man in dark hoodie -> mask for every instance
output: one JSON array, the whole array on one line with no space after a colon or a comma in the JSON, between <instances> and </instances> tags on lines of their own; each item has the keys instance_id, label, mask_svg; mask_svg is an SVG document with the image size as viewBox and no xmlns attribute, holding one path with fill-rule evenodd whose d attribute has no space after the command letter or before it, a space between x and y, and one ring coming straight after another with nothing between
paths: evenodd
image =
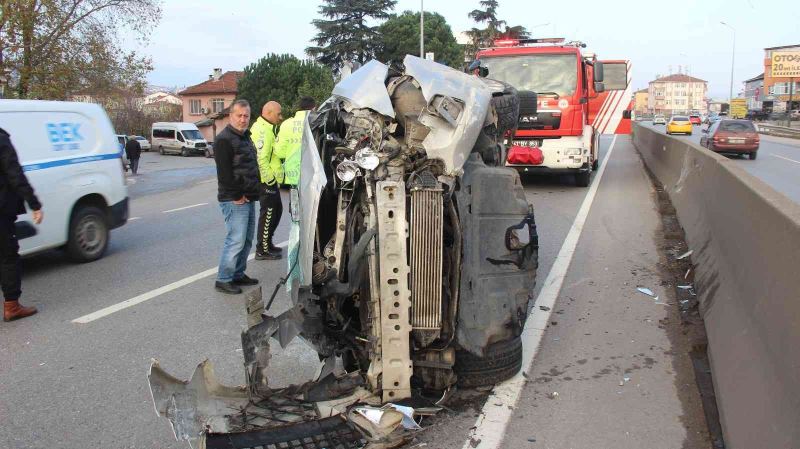
<instances>
[{"instance_id":1,"label":"man in dark hoodie","mask_svg":"<svg viewBox=\"0 0 800 449\"><path fill-rule=\"evenodd\" d=\"M248 258L253 242L256 221L254 204L259 198L260 177L255 148L251 140L249 131L250 107L246 100L236 100L230 107L230 124L220 133L216 137L214 145L218 182L218 199L225 221L227 233L219 265L218 275L215 284L216 290L228 294L237 294L242 292L241 285L258 285L258 280L248 277L245 273Z\"/></svg>"},{"instance_id":2,"label":"man in dark hoodie","mask_svg":"<svg viewBox=\"0 0 800 449\"><path fill-rule=\"evenodd\" d=\"M129 136L125 148L126 154L130 162L131 173L135 176L138 172L139 161L141 153L141 146L134 136Z\"/></svg>"},{"instance_id":3,"label":"man in dark hoodie","mask_svg":"<svg viewBox=\"0 0 800 449\"><path fill-rule=\"evenodd\" d=\"M4 321L11 321L33 315L38 312L35 307L25 307L19 304L19 299L21 295L21 267L18 242L16 236L15 223L18 215L25 213L25 201L32 211L32 217L35 224L40 224L43 218L40 204L19 163L18 157L7 132L0 128L0 282L5 300L4 305Z\"/></svg>"}]
</instances>

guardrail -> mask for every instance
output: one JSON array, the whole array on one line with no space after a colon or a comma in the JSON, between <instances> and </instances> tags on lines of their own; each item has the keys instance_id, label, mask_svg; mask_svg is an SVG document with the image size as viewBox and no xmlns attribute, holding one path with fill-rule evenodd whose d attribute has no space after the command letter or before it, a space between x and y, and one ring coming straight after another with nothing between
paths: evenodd
<instances>
[{"instance_id":1,"label":"guardrail","mask_svg":"<svg viewBox=\"0 0 800 449\"><path fill-rule=\"evenodd\" d=\"M759 133L768 135L784 137L795 138L800 139L800 128L791 128L780 126L765 124L758 123L756 125Z\"/></svg>"},{"instance_id":2,"label":"guardrail","mask_svg":"<svg viewBox=\"0 0 800 449\"><path fill-rule=\"evenodd\" d=\"M633 130L635 144L646 164L668 192L693 253L696 287L708 337L708 351L726 447L732 449L800 447L800 299L800 206L740 168L738 163L686 141L677 139L636 124Z\"/></svg>"}]
</instances>

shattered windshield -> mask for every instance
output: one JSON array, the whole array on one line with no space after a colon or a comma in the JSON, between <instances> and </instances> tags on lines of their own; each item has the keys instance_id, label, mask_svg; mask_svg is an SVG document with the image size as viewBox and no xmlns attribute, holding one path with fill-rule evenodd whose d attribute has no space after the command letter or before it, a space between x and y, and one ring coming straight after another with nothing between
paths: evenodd
<instances>
[{"instance_id":1,"label":"shattered windshield","mask_svg":"<svg viewBox=\"0 0 800 449\"><path fill-rule=\"evenodd\" d=\"M576 90L578 69L576 70L577 60L575 54L538 54L534 55L516 55L482 58L482 65L489 69L488 77L509 83L519 90L527 90L542 93L555 93L559 96L573 96Z\"/></svg>"}]
</instances>

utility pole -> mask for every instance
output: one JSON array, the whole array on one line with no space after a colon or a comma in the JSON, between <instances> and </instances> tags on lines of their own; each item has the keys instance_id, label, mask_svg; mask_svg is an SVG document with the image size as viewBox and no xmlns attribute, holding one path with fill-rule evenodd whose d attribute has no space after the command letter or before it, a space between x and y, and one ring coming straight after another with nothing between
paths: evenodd
<instances>
[{"instance_id":1,"label":"utility pole","mask_svg":"<svg viewBox=\"0 0 800 449\"><path fill-rule=\"evenodd\" d=\"M791 119L793 100L793 96L794 78L792 77L789 82L789 98L787 110L787 127L791 127Z\"/></svg>"},{"instance_id":2,"label":"utility pole","mask_svg":"<svg viewBox=\"0 0 800 449\"><path fill-rule=\"evenodd\" d=\"M424 45L424 0L421 0L420 13L420 58L425 58Z\"/></svg>"},{"instance_id":3,"label":"utility pole","mask_svg":"<svg viewBox=\"0 0 800 449\"><path fill-rule=\"evenodd\" d=\"M723 21L719 22L732 30L733 34L733 47L732 52L731 75L730 86L729 97L729 109L731 103L733 90L734 70L735 54L736 32L735 28Z\"/></svg>"}]
</instances>

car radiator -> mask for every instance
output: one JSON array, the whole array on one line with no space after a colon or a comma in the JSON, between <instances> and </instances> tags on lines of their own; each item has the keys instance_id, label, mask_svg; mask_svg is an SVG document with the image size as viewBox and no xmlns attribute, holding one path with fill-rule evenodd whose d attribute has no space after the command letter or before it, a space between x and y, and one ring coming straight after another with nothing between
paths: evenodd
<instances>
[{"instance_id":1,"label":"car radiator","mask_svg":"<svg viewBox=\"0 0 800 449\"><path fill-rule=\"evenodd\" d=\"M441 188L413 188L411 194L410 247L412 315L411 320L413 337L421 347L426 347L440 336L442 324L442 284L443 250L443 201Z\"/></svg>"}]
</instances>

